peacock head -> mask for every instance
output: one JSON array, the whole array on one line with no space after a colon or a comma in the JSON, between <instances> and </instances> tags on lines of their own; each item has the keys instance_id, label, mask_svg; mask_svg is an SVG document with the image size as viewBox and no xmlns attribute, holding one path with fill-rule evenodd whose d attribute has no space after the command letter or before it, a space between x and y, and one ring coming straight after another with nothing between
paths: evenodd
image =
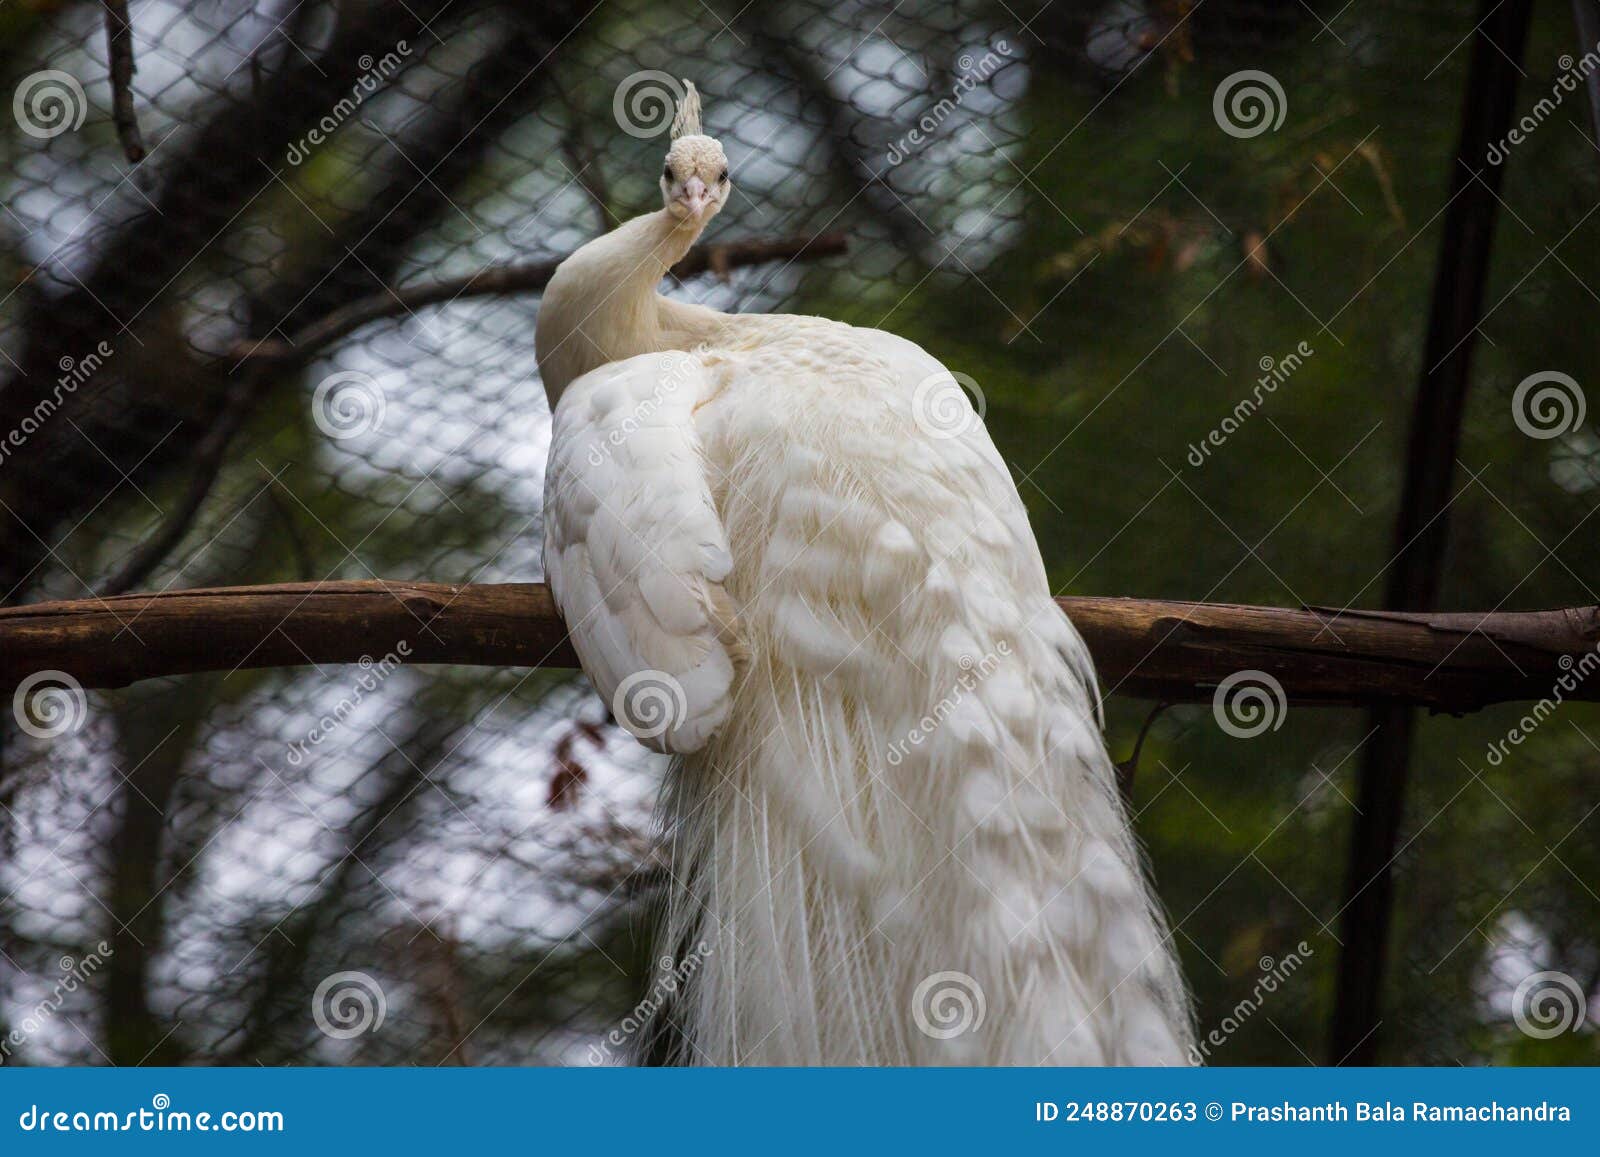
<instances>
[{"instance_id":1,"label":"peacock head","mask_svg":"<svg viewBox=\"0 0 1600 1157\"><path fill-rule=\"evenodd\" d=\"M703 225L721 209L731 191L727 158L719 141L701 132L701 106L698 92L692 83L686 81L671 130L671 142L660 181L665 209L677 220Z\"/></svg>"}]
</instances>

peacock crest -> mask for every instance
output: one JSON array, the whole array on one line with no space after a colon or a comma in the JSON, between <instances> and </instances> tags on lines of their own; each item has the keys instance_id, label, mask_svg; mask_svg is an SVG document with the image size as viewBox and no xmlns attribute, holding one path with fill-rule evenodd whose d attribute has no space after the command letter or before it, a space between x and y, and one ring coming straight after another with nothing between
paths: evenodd
<instances>
[{"instance_id":1,"label":"peacock crest","mask_svg":"<svg viewBox=\"0 0 1600 1157\"><path fill-rule=\"evenodd\" d=\"M698 91L693 83L685 79L683 82L684 92L678 103L677 109L670 130L670 139L675 140L682 136L701 135L701 101Z\"/></svg>"}]
</instances>

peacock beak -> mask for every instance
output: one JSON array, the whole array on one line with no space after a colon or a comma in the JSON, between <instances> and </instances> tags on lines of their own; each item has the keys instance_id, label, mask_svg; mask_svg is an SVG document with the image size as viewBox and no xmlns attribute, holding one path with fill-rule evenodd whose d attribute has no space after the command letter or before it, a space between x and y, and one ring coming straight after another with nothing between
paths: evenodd
<instances>
[{"instance_id":1,"label":"peacock beak","mask_svg":"<svg viewBox=\"0 0 1600 1157\"><path fill-rule=\"evenodd\" d=\"M684 204L692 216L699 217L709 201L708 190L703 181L697 177L691 177L685 184L679 198Z\"/></svg>"}]
</instances>

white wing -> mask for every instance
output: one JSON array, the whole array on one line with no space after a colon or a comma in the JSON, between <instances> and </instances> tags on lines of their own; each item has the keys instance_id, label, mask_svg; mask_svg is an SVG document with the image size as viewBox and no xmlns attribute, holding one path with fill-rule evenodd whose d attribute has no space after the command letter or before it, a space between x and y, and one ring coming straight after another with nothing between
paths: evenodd
<instances>
[{"instance_id":1,"label":"white wing","mask_svg":"<svg viewBox=\"0 0 1600 1157\"><path fill-rule=\"evenodd\" d=\"M733 565L706 476L700 442L693 425L694 409L710 391L710 378L700 360L683 352L662 352L608 364L577 379L562 395L555 410L544 506L546 575L586 674L621 724L653 750L684 753L699 750L728 717L734 672L731 605L721 585Z\"/></svg>"}]
</instances>

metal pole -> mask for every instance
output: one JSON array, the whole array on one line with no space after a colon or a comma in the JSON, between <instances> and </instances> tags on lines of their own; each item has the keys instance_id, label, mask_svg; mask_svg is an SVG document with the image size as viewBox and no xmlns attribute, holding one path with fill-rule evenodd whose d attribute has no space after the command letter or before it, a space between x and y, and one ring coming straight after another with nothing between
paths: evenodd
<instances>
[{"instance_id":1,"label":"metal pole","mask_svg":"<svg viewBox=\"0 0 1600 1157\"><path fill-rule=\"evenodd\" d=\"M1411 415L1405 474L1384 605L1390 610L1424 611L1435 607L1448 543L1448 510L1468 388L1475 331L1480 320L1502 169L1486 160L1491 144L1504 139L1512 118L1518 73L1530 19L1532 0L1482 0L1463 100L1462 117L1442 235L1420 379ZM1330 1063L1368 1065L1378 1061L1384 978L1393 905L1393 867L1403 815L1415 717L1410 707L1377 707L1368 716L1374 731L1363 756L1341 927L1341 951L1329 1051Z\"/></svg>"}]
</instances>

